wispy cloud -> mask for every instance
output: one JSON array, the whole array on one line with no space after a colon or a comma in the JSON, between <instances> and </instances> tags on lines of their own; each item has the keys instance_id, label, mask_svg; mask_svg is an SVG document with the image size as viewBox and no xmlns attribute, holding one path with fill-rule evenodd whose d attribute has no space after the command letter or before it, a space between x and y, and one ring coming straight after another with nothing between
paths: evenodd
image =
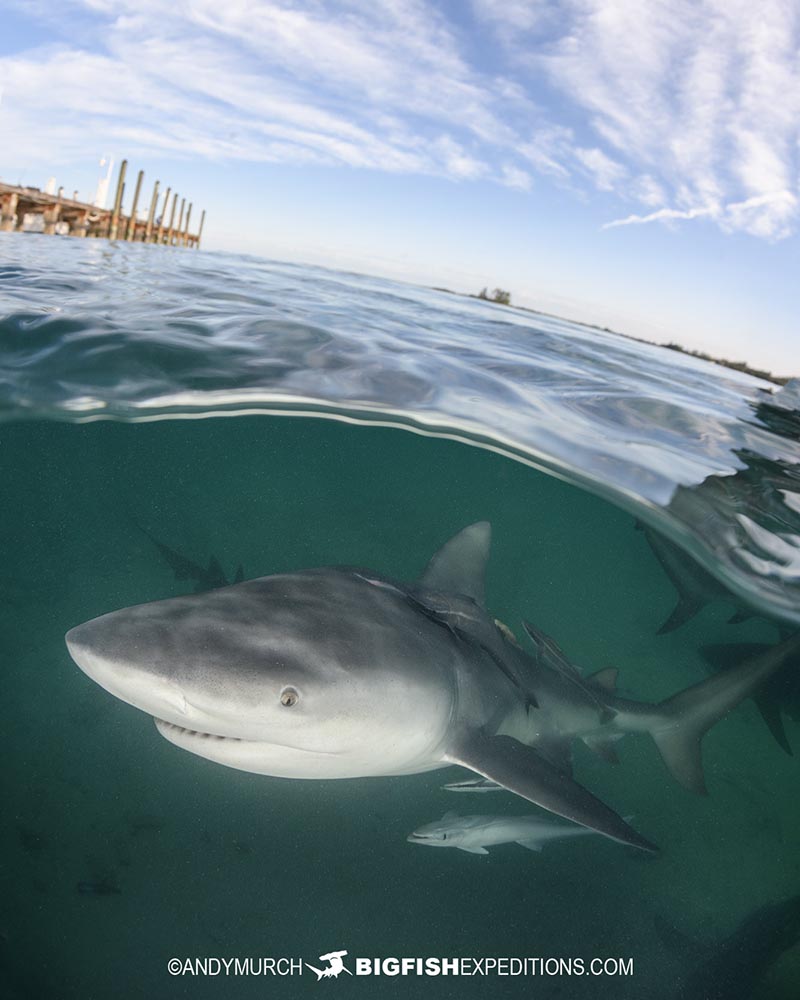
<instances>
[{"instance_id":1,"label":"wispy cloud","mask_svg":"<svg viewBox=\"0 0 800 1000\"><path fill-rule=\"evenodd\" d=\"M619 220L617 224L711 217L724 227L740 229L763 237L780 238L792 231L797 221L798 141L800 137L800 69L798 40L800 9L794 4L771 0L756 5L712 0L673 0L642 5L619 0L575 0L565 5L571 13L569 28L540 59L552 84L583 109L595 134L601 137L609 154L626 162L630 176L638 176L644 204L660 210ZM623 177L615 190L637 192ZM662 204L655 200L656 184L662 193Z\"/></svg>"},{"instance_id":2,"label":"wispy cloud","mask_svg":"<svg viewBox=\"0 0 800 1000\"><path fill-rule=\"evenodd\" d=\"M608 229L622 226L644 224L655 222L666 222L678 220L687 220L716 215L716 210L712 208L698 208L683 210L667 208L663 208L646 215L633 214L623 218L606 223L603 228Z\"/></svg>"},{"instance_id":3,"label":"wispy cloud","mask_svg":"<svg viewBox=\"0 0 800 1000\"><path fill-rule=\"evenodd\" d=\"M5 92L0 118L4 149L26 163L84 158L87 148L123 147L130 156L160 155L325 164L448 177L457 181L488 180L524 191L538 183L555 183L604 200L613 226L706 219L722 228L774 240L794 232L800 215L798 188L800 128L800 7L777 0L748 5L742 0L659 0L645 5L625 0L471 0L445 15L442 5L419 0L67 0L58 5L26 0L24 10L49 20L63 42L0 57L0 86Z\"/></svg>"}]
</instances>

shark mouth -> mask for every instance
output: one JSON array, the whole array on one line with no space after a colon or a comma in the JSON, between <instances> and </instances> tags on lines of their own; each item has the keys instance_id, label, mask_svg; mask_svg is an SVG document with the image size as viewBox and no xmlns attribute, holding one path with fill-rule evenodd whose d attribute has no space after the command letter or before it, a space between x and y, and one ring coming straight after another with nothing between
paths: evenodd
<instances>
[{"instance_id":1,"label":"shark mouth","mask_svg":"<svg viewBox=\"0 0 800 1000\"><path fill-rule=\"evenodd\" d=\"M195 730L188 729L154 716L154 720L158 728L179 736L184 737L204 739L208 739L216 741L243 742L255 742L235 737L226 736Z\"/></svg>"},{"instance_id":2,"label":"shark mouth","mask_svg":"<svg viewBox=\"0 0 800 1000\"><path fill-rule=\"evenodd\" d=\"M338 752L321 750L307 747L300 747L289 744L277 743L267 740L256 740L222 735L189 729L154 716L154 721L162 736L179 745L194 741L204 741L248 744L254 747L274 747L303 754L308 754L318 757L322 756L331 758L340 756Z\"/></svg>"}]
</instances>

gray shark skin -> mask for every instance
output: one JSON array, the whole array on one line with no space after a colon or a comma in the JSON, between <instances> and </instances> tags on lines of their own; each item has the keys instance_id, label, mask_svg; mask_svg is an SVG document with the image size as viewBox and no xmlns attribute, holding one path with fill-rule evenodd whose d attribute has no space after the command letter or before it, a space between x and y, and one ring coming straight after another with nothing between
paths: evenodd
<instances>
[{"instance_id":1,"label":"gray shark skin","mask_svg":"<svg viewBox=\"0 0 800 1000\"><path fill-rule=\"evenodd\" d=\"M702 957L698 957L692 970L680 984L675 1000L750 1000L763 977L773 963L785 952L800 942L800 895L782 902L765 906L747 917L730 936L712 947L698 947L698 952L702 950Z\"/></svg>"},{"instance_id":2,"label":"gray shark skin","mask_svg":"<svg viewBox=\"0 0 800 1000\"><path fill-rule=\"evenodd\" d=\"M657 634L666 634L680 627L696 615L708 604L716 600L725 600L736 603L734 596L717 580L677 546L653 530L637 521L637 528L642 531L653 553L678 594L678 601L674 609L657 630ZM752 617L754 613L737 605L737 610L729 620L729 624L738 624Z\"/></svg>"},{"instance_id":3,"label":"gray shark skin","mask_svg":"<svg viewBox=\"0 0 800 1000\"><path fill-rule=\"evenodd\" d=\"M448 812L439 821L423 825L407 837L408 842L432 847L455 848L468 853L483 855L488 854L487 847L510 843L514 843L533 851L541 851L545 844L557 840L597 833L584 827L558 824L538 816L504 816L478 815L460 816L453 812Z\"/></svg>"},{"instance_id":4,"label":"gray shark skin","mask_svg":"<svg viewBox=\"0 0 800 1000\"><path fill-rule=\"evenodd\" d=\"M317 569L256 579L202 594L184 596L115 611L74 628L65 636L69 652L79 668L113 695L153 716L162 737L206 759L251 772L293 778L343 778L411 774L458 764L548 810L632 846L653 851L653 845L571 777L570 748L573 739L585 739L596 748L631 731L651 734L672 772L687 786L702 791L701 736L778 667L791 650L783 644L654 706L616 697L609 672L584 679L574 668L554 667L555 654L533 658L508 637L483 607L484 573L490 546L490 525L483 521L461 531L435 555L417 585L405 585L369 571L345 567Z\"/></svg>"}]
</instances>

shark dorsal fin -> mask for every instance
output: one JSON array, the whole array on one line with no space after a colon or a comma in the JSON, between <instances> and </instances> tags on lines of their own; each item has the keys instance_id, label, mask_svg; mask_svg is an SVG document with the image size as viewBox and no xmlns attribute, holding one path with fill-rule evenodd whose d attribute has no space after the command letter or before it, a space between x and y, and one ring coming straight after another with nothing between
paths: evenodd
<instances>
[{"instance_id":1,"label":"shark dorsal fin","mask_svg":"<svg viewBox=\"0 0 800 1000\"><path fill-rule=\"evenodd\" d=\"M450 821L458 818L458 814L453 811L448 811L442 816L441 820L445 822L449 822Z\"/></svg>"},{"instance_id":2,"label":"shark dorsal fin","mask_svg":"<svg viewBox=\"0 0 800 1000\"><path fill-rule=\"evenodd\" d=\"M615 692L618 674L618 668L610 667L598 671L586 678L590 682L608 691Z\"/></svg>"},{"instance_id":3,"label":"shark dorsal fin","mask_svg":"<svg viewBox=\"0 0 800 1000\"><path fill-rule=\"evenodd\" d=\"M485 571L490 549L491 529L489 522L481 521L466 527L447 542L434 554L420 580L421 586L427 589L449 592L466 596L483 606L485 598Z\"/></svg>"}]
</instances>

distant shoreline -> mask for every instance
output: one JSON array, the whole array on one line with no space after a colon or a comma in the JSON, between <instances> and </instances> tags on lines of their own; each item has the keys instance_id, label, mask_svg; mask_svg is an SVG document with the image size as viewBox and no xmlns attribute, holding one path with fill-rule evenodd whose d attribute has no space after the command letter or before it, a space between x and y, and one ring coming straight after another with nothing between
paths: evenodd
<instances>
[{"instance_id":1,"label":"distant shoreline","mask_svg":"<svg viewBox=\"0 0 800 1000\"><path fill-rule=\"evenodd\" d=\"M744 373L778 385L784 385L790 381L791 376L777 376L768 371L754 368L745 362L717 358L700 351L688 349L674 342L660 343L620 332L610 328L574 320L555 314L527 307L499 302L481 295L463 292L457 292L444 287L430 286L432 290L484 302L504 309L508 308L567 322L571 322L604 333L611 334L641 343L674 351Z\"/></svg>"}]
</instances>

